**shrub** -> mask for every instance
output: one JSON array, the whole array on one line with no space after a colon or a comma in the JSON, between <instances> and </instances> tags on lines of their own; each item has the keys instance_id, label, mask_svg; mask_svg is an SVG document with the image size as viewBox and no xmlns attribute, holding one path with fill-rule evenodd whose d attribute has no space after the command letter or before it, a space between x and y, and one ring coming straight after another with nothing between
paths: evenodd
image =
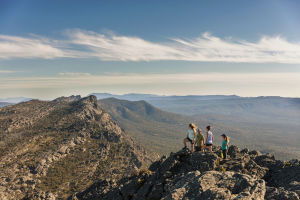
<instances>
[{"instance_id":1,"label":"shrub","mask_svg":"<svg viewBox=\"0 0 300 200\"><path fill-rule=\"evenodd\" d=\"M285 166L292 166L292 164L288 162L285 162Z\"/></svg>"},{"instance_id":2,"label":"shrub","mask_svg":"<svg viewBox=\"0 0 300 200\"><path fill-rule=\"evenodd\" d=\"M148 169L144 168L137 170L133 169L131 173L132 177L136 177L142 174L147 173L152 173L150 174L154 173Z\"/></svg>"},{"instance_id":3,"label":"shrub","mask_svg":"<svg viewBox=\"0 0 300 200\"><path fill-rule=\"evenodd\" d=\"M151 171L145 168L143 168L138 171L138 175L139 175L150 172L151 174Z\"/></svg>"}]
</instances>

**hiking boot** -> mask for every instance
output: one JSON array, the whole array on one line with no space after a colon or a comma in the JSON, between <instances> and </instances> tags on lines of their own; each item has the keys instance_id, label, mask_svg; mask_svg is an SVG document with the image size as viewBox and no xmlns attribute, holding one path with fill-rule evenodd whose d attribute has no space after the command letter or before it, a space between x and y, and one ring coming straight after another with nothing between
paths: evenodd
<instances>
[{"instance_id":1,"label":"hiking boot","mask_svg":"<svg viewBox=\"0 0 300 200\"><path fill-rule=\"evenodd\" d=\"M187 149L186 145L184 148L181 149Z\"/></svg>"}]
</instances>

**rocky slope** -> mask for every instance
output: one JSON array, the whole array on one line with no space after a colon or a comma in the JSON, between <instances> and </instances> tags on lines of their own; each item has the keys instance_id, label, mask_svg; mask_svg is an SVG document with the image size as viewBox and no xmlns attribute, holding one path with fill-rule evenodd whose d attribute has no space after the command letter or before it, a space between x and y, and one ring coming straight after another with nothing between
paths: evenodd
<instances>
[{"instance_id":1,"label":"rocky slope","mask_svg":"<svg viewBox=\"0 0 300 200\"><path fill-rule=\"evenodd\" d=\"M152 162L143 148L136 144L112 119L99 105L95 96L91 96L81 99L80 96L67 97L59 98L53 101L45 101L33 100L0 108L0 199L8 200L13 199L65 199L73 193L81 191L88 187L96 181L100 179L112 179L117 180L123 177L130 176L132 172L144 166L149 166Z\"/></svg>"},{"instance_id":2,"label":"rocky slope","mask_svg":"<svg viewBox=\"0 0 300 200\"><path fill-rule=\"evenodd\" d=\"M221 148L217 146L213 146L213 153L206 153L196 152L192 154L187 150L182 150L176 153L171 153L168 158L164 157L152 164L146 172L136 176L124 178L116 182L109 179L101 180L91 186L83 192L74 194L68 198L74 200L112 199L117 200L154 200L158 199L169 200L173 199L178 200L183 199L187 200L204 199L229 199L258 200L262 199L287 200L298 200L300 195L300 160L293 160L286 162L276 160L274 156L267 154L263 155L257 151L241 150L236 146L230 146L229 151L229 159L224 159L220 158Z\"/></svg>"}]
</instances>

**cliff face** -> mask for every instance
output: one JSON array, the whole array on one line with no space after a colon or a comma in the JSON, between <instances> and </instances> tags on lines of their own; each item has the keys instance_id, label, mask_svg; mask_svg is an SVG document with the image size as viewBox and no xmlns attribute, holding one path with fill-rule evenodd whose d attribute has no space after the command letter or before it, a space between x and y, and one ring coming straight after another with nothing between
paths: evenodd
<instances>
[{"instance_id":1,"label":"cliff face","mask_svg":"<svg viewBox=\"0 0 300 200\"><path fill-rule=\"evenodd\" d=\"M300 193L300 160L292 160L286 163L275 159L275 157L269 154L263 155L257 151L241 150L235 146L229 147L229 159L224 159L220 158L221 148L217 146L213 146L213 153L206 153L196 152L192 154L187 150L182 150L176 153L171 153L168 158L164 157L152 164L149 168L150 171L128 178L124 178L115 183L108 180L102 180L96 183L83 192L71 196L70 199L75 200L79 199L90 200L94 199L143 200L148 199L155 200L159 199L168 200L179 200L184 199L188 200L197 199L239 199L260 200L264 199L283 200L295 200L299 199Z\"/></svg>"},{"instance_id":2,"label":"cliff face","mask_svg":"<svg viewBox=\"0 0 300 200\"><path fill-rule=\"evenodd\" d=\"M46 198L66 199L70 194L84 189L100 178L106 179L109 178L118 180L123 177L130 175L132 171L144 166L149 166L152 162L143 149L135 143L99 105L95 96L90 96L82 99L76 97L60 99L53 101L42 101L34 100L0 108L0 181L0 199L21 199L27 194L27 199L33 199L35 195L41 199Z\"/></svg>"}]
</instances>

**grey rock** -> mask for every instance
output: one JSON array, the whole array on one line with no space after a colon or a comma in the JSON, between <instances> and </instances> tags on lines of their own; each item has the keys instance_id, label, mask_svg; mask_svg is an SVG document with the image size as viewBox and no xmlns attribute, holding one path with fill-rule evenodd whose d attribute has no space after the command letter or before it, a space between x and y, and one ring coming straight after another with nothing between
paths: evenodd
<instances>
[{"instance_id":1,"label":"grey rock","mask_svg":"<svg viewBox=\"0 0 300 200\"><path fill-rule=\"evenodd\" d=\"M265 167L262 167L257 164L252 160L251 160L245 165L245 169L248 171L246 173L250 175L254 175L258 178L262 178L265 177L266 174L269 169Z\"/></svg>"},{"instance_id":2,"label":"grey rock","mask_svg":"<svg viewBox=\"0 0 300 200\"><path fill-rule=\"evenodd\" d=\"M201 174L193 173L187 174L191 177L185 182L183 181L177 184L177 186L167 195L162 198L163 200L180 199L259 199L264 199L265 191L265 182L260 179L258 180L248 175L241 174L233 172L227 172L223 173L214 171L209 171Z\"/></svg>"},{"instance_id":3,"label":"grey rock","mask_svg":"<svg viewBox=\"0 0 300 200\"><path fill-rule=\"evenodd\" d=\"M298 166L286 166L279 172L272 176L268 182L268 186L277 187L285 187L286 189L293 190L300 190L300 165L296 165Z\"/></svg>"},{"instance_id":4,"label":"grey rock","mask_svg":"<svg viewBox=\"0 0 300 200\"><path fill-rule=\"evenodd\" d=\"M247 148L244 149L240 152L243 153L248 154L249 153L249 149Z\"/></svg>"},{"instance_id":5,"label":"grey rock","mask_svg":"<svg viewBox=\"0 0 300 200\"><path fill-rule=\"evenodd\" d=\"M228 150L228 155L233 155L241 152L240 148L234 145L231 145Z\"/></svg>"},{"instance_id":6,"label":"grey rock","mask_svg":"<svg viewBox=\"0 0 300 200\"><path fill-rule=\"evenodd\" d=\"M254 151L250 151L249 154L250 155L258 156L262 155L259 151L253 150Z\"/></svg>"},{"instance_id":7,"label":"grey rock","mask_svg":"<svg viewBox=\"0 0 300 200\"><path fill-rule=\"evenodd\" d=\"M178 158L176 156L172 155L170 156L165 160L163 161L165 162L162 162L159 168L159 170L160 174L164 174L167 171L174 166L175 166L176 163L178 163Z\"/></svg>"},{"instance_id":8,"label":"grey rock","mask_svg":"<svg viewBox=\"0 0 300 200\"><path fill-rule=\"evenodd\" d=\"M154 199L156 200L161 199L163 193L164 187L163 188L163 183L162 183L158 181L156 182L155 182L152 188L150 193L148 194L147 199Z\"/></svg>"},{"instance_id":9,"label":"grey rock","mask_svg":"<svg viewBox=\"0 0 300 200\"><path fill-rule=\"evenodd\" d=\"M187 149L183 149L173 154L173 155L181 157L182 156L183 156L187 155L190 151L186 148Z\"/></svg>"},{"instance_id":10,"label":"grey rock","mask_svg":"<svg viewBox=\"0 0 300 200\"><path fill-rule=\"evenodd\" d=\"M201 152L197 152L193 153L190 159L190 162L192 166L195 170L199 170L201 172L209 171L215 169L216 167L216 162L218 158L218 157L216 154L212 153L205 154Z\"/></svg>"},{"instance_id":11,"label":"grey rock","mask_svg":"<svg viewBox=\"0 0 300 200\"><path fill-rule=\"evenodd\" d=\"M145 199L151 187L154 183L157 178L158 174L157 172L156 172L152 174L150 178L146 181L145 182L140 188L137 192L132 199L133 200L138 200Z\"/></svg>"},{"instance_id":12,"label":"grey rock","mask_svg":"<svg viewBox=\"0 0 300 200\"><path fill-rule=\"evenodd\" d=\"M299 194L296 194L298 193L292 191L288 191L283 188L266 187L266 191L265 198L267 200L299 200Z\"/></svg>"}]
</instances>

